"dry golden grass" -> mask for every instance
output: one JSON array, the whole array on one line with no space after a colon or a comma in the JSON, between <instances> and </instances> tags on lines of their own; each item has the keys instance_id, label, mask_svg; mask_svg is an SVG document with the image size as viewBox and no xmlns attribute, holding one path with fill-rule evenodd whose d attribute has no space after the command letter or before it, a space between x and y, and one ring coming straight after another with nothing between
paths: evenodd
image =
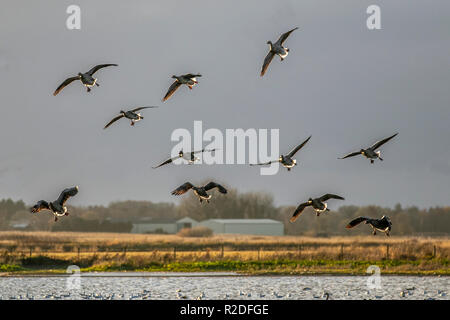
<instances>
[{"instance_id":1,"label":"dry golden grass","mask_svg":"<svg viewBox=\"0 0 450 320\"><path fill-rule=\"evenodd\" d=\"M391 259L414 260L433 257L448 259L450 251L450 237L431 238L403 237L367 236L322 238L287 236L218 235L202 238L181 237L177 235L155 235L111 233L46 232L15 232L0 232L0 252L29 256L30 249L32 255L44 255L61 259L81 259L94 256L100 260L107 260L114 256L116 260L121 254L128 258L145 259L152 261L164 261L168 260L185 261L204 261L222 259L234 259L244 261L250 260L293 259L338 259L361 260L378 260L387 258Z\"/></svg>"},{"instance_id":2,"label":"dry golden grass","mask_svg":"<svg viewBox=\"0 0 450 320\"><path fill-rule=\"evenodd\" d=\"M322 243L344 243L348 244L356 242L367 243L394 243L408 241L415 241L419 243L428 242L446 243L450 247L450 237L385 237L384 235L368 236L332 237L327 238L296 236L274 236L244 235L222 234L203 239L193 239L185 238L175 235L145 234L117 233L101 233L79 232L50 232L40 231L34 232L12 231L0 231L0 244L8 241L19 242L77 242L84 243L88 242L123 243L143 243L168 242L172 243L177 242L186 242L197 243L198 241L214 243L215 242L244 242L264 244L265 243L289 243L294 242L299 243L303 242Z\"/></svg>"}]
</instances>

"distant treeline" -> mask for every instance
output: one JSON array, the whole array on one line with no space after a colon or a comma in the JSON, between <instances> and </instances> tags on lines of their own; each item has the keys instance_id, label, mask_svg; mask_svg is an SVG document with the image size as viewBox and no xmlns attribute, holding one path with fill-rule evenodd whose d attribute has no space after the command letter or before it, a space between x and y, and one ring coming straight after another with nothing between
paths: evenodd
<instances>
[{"instance_id":1,"label":"distant treeline","mask_svg":"<svg viewBox=\"0 0 450 320\"><path fill-rule=\"evenodd\" d=\"M289 219L296 208L292 206L275 207L272 195L265 193L239 193L231 188L227 195L215 194L210 204L200 204L197 198L191 193L185 196L178 206L172 203L154 203L147 201L131 201L115 202L107 206L69 207L70 216L63 217L55 223L51 214L44 212L37 214L31 214L27 205L22 201L14 201L10 199L0 200L0 230L10 230L21 228L28 230L57 231L114 232L130 232L132 225L131 221L147 218L164 219L176 219L188 216L198 221L214 218L268 218L282 221L285 226L285 233L289 235L322 236L345 235L366 235L371 232L370 228L363 224L352 229L346 229L345 225L355 217L360 216L379 218L384 214L391 218L393 225L392 235L450 235L450 207L437 207L426 209L420 209L416 207L402 208L399 204L392 208L385 208L378 206L344 206L316 217L308 207L295 223L290 223ZM27 222L27 227L22 223Z\"/></svg>"}]
</instances>

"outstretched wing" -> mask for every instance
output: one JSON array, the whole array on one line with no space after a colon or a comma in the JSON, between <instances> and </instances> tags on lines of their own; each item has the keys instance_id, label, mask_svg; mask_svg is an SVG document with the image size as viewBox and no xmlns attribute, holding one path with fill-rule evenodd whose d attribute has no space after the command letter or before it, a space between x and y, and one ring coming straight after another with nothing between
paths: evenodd
<instances>
[{"instance_id":1,"label":"outstretched wing","mask_svg":"<svg viewBox=\"0 0 450 320\"><path fill-rule=\"evenodd\" d=\"M278 38L277 42L282 45L283 43L288 37L292 32L298 29L298 27L295 28L281 35L279 39Z\"/></svg>"},{"instance_id":2,"label":"outstretched wing","mask_svg":"<svg viewBox=\"0 0 450 320\"><path fill-rule=\"evenodd\" d=\"M37 213L41 211L42 210L50 210L50 207L47 201L41 200L39 201L29 210L33 213Z\"/></svg>"},{"instance_id":3,"label":"outstretched wing","mask_svg":"<svg viewBox=\"0 0 450 320\"><path fill-rule=\"evenodd\" d=\"M250 166L263 165L268 165L272 163L279 162L279 160L274 160L267 162L263 163L249 164Z\"/></svg>"},{"instance_id":4,"label":"outstretched wing","mask_svg":"<svg viewBox=\"0 0 450 320\"><path fill-rule=\"evenodd\" d=\"M346 228L352 228L361 223L362 222L369 220L369 218L365 217L358 217L351 221L346 225Z\"/></svg>"},{"instance_id":5,"label":"outstretched wing","mask_svg":"<svg viewBox=\"0 0 450 320\"><path fill-rule=\"evenodd\" d=\"M359 151L358 152L354 152L346 155L343 157L337 159L343 159L359 155L362 153Z\"/></svg>"},{"instance_id":6,"label":"outstretched wing","mask_svg":"<svg viewBox=\"0 0 450 320\"><path fill-rule=\"evenodd\" d=\"M174 81L174 82L169 88L166 94L163 99L163 101L165 101L169 99L180 86L182 84L177 80Z\"/></svg>"},{"instance_id":7,"label":"outstretched wing","mask_svg":"<svg viewBox=\"0 0 450 320\"><path fill-rule=\"evenodd\" d=\"M74 76L76 77L71 77L66 79L63 83L60 84L53 94L55 96L65 87L72 82L80 79L80 76Z\"/></svg>"},{"instance_id":8,"label":"outstretched wing","mask_svg":"<svg viewBox=\"0 0 450 320\"><path fill-rule=\"evenodd\" d=\"M378 148L393 138L399 134L397 133L389 137L384 139L377 142L373 145L369 148L373 150L374 150Z\"/></svg>"},{"instance_id":9,"label":"outstretched wing","mask_svg":"<svg viewBox=\"0 0 450 320\"><path fill-rule=\"evenodd\" d=\"M88 71L87 74L91 75L91 76L97 71L102 68L104 68L110 66L119 66L116 64L99 64L101 65L97 65Z\"/></svg>"},{"instance_id":10,"label":"outstretched wing","mask_svg":"<svg viewBox=\"0 0 450 320\"><path fill-rule=\"evenodd\" d=\"M156 168L158 168L162 166L173 162L174 160L180 158L178 157L173 157L175 158L171 158L166 160L157 166L155 167L151 167L155 169Z\"/></svg>"},{"instance_id":11,"label":"outstretched wing","mask_svg":"<svg viewBox=\"0 0 450 320\"><path fill-rule=\"evenodd\" d=\"M333 199L346 200L342 197L337 195L331 194L326 194L324 195L318 199L323 202L324 201L326 201L330 199Z\"/></svg>"},{"instance_id":12,"label":"outstretched wing","mask_svg":"<svg viewBox=\"0 0 450 320\"><path fill-rule=\"evenodd\" d=\"M296 147L290 151L288 155L287 155L289 158L293 157L298 150L299 150L310 140L311 136L309 136L306 140Z\"/></svg>"},{"instance_id":13,"label":"outstretched wing","mask_svg":"<svg viewBox=\"0 0 450 320\"><path fill-rule=\"evenodd\" d=\"M158 106L146 106L142 107L139 107L131 110L132 112L136 112L142 110L142 109L153 108L158 108Z\"/></svg>"},{"instance_id":14,"label":"outstretched wing","mask_svg":"<svg viewBox=\"0 0 450 320\"><path fill-rule=\"evenodd\" d=\"M124 117L123 113L122 115L117 116L111 120L108 124L105 125L104 129L108 128L109 126L118 120Z\"/></svg>"},{"instance_id":15,"label":"outstretched wing","mask_svg":"<svg viewBox=\"0 0 450 320\"><path fill-rule=\"evenodd\" d=\"M305 203L301 203L296 209L293 215L290 219L291 224L292 223L295 222L306 207L310 206L311 205L306 202Z\"/></svg>"},{"instance_id":16,"label":"outstretched wing","mask_svg":"<svg viewBox=\"0 0 450 320\"><path fill-rule=\"evenodd\" d=\"M173 191L172 192L171 194L174 195L181 195L185 193L193 187L193 185L189 182L187 182L185 183Z\"/></svg>"},{"instance_id":17,"label":"outstretched wing","mask_svg":"<svg viewBox=\"0 0 450 320\"><path fill-rule=\"evenodd\" d=\"M183 77L191 79L194 78L203 76L200 74L194 74L188 73L190 74L186 74L181 77Z\"/></svg>"},{"instance_id":18,"label":"outstretched wing","mask_svg":"<svg viewBox=\"0 0 450 320\"><path fill-rule=\"evenodd\" d=\"M56 201L58 203L62 206L64 206L65 202L71 197L75 196L78 192L78 186L74 186L76 187L68 188L64 189Z\"/></svg>"},{"instance_id":19,"label":"outstretched wing","mask_svg":"<svg viewBox=\"0 0 450 320\"><path fill-rule=\"evenodd\" d=\"M389 217L385 216L381 216L383 217L379 220L383 220L386 221L389 226L392 226L392 223Z\"/></svg>"},{"instance_id":20,"label":"outstretched wing","mask_svg":"<svg viewBox=\"0 0 450 320\"><path fill-rule=\"evenodd\" d=\"M191 154L194 154L206 152L213 152L217 150L219 150L215 148L213 149L204 149L196 151L191 152Z\"/></svg>"},{"instance_id":21,"label":"outstretched wing","mask_svg":"<svg viewBox=\"0 0 450 320\"><path fill-rule=\"evenodd\" d=\"M266 71L274 56L274 53L271 51L269 51L269 52L266 56L264 60L260 75L262 78L266 72Z\"/></svg>"},{"instance_id":22,"label":"outstretched wing","mask_svg":"<svg viewBox=\"0 0 450 320\"><path fill-rule=\"evenodd\" d=\"M207 191L216 187L217 187L220 193L226 194L227 192L227 190L221 185L214 182L211 182L204 186L205 191Z\"/></svg>"}]
</instances>

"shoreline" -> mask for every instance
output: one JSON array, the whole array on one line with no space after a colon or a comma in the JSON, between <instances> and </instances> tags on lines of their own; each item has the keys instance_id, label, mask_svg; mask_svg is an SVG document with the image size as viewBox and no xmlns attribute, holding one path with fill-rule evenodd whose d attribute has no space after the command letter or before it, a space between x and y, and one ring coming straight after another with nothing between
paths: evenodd
<instances>
[{"instance_id":1,"label":"shoreline","mask_svg":"<svg viewBox=\"0 0 450 320\"><path fill-rule=\"evenodd\" d=\"M351 269L347 267L339 269L325 266L321 268L292 269L288 268L283 270L278 267L274 270L267 268L256 269L244 268L241 270L233 270L229 268L215 268L215 270L208 270L206 266L195 268L184 267L171 269L170 267L150 268L131 268L103 267L94 267L82 268L76 273L67 273L67 268L63 268L59 267L51 268L38 267L34 268L27 268L19 267L20 269L5 271L0 272L0 278L5 277L67 277L71 275L78 274L84 277L243 277L262 276L266 277L277 276L369 276L374 274L366 272L367 267ZM450 269L445 267L437 269L421 270L417 270L411 269L403 270L384 268L380 265L380 272L381 276L407 276L430 277L450 277Z\"/></svg>"},{"instance_id":2,"label":"shoreline","mask_svg":"<svg viewBox=\"0 0 450 320\"><path fill-rule=\"evenodd\" d=\"M148 278L171 277L242 277L287 277L291 276L314 277L329 277L352 276L356 277L365 276L369 277L372 274L342 273L271 273L248 274L244 273L226 274L221 273L215 274L203 272L186 272L182 273L176 272L164 272L147 274L137 271L125 271L117 272L109 271L107 272L101 272L104 274L99 274L96 272L81 272L80 277L97 278L105 278L109 277L126 278ZM63 278L71 276L63 272L54 272L42 271L44 272L22 273L14 273L0 274L0 278L38 278L42 277L57 278ZM440 277L450 277L450 273L446 274L432 273L382 273L380 277ZM103 273L116 273L113 275L108 275ZM128 273L135 273L133 274L127 274Z\"/></svg>"}]
</instances>

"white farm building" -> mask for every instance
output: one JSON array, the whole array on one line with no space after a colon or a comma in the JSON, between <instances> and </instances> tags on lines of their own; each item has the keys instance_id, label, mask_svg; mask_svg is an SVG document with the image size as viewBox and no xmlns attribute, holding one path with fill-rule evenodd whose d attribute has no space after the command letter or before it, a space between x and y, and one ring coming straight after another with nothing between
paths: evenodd
<instances>
[{"instance_id":1,"label":"white farm building","mask_svg":"<svg viewBox=\"0 0 450 320\"><path fill-rule=\"evenodd\" d=\"M177 220L171 219L141 219L136 221L132 221L132 228L131 233L162 233L175 234L183 228L191 228L197 226L198 222L188 217Z\"/></svg>"},{"instance_id":2,"label":"white farm building","mask_svg":"<svg viewBox=\"0 0 450 320\"><path fill-rule=\"evenodd\" d=\"M261 235L270 235L279 236L284 235L284 226L282 222L270 219L211 219L198 222L190 217L186 217L178 220L170 219L157 219L147 218L130 221L132 224L132 228L131 233L160 233L175 234L184 228L190 228L198 226L203 226L211 229L214 234L238 234Z\"/></svg>"}]
</instances>

